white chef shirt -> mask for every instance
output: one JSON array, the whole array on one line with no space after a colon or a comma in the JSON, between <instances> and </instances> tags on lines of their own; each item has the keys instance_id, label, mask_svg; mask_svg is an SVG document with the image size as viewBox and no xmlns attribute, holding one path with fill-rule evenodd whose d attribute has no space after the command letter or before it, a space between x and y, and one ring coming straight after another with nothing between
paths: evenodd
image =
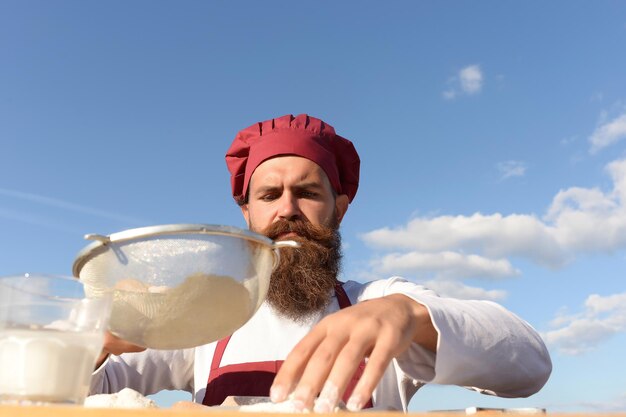
<instances>
[{"instance_id":1,"label":"white chef shirt","mask_svg":"<svg viewBox=\"0 0 626 417\"><path fill-rule=\"evenodd\" d=\"M551 362L547 349L537 332L527 323L497 304L489 301L463 300L439 297L433 291L398 277L364 283L349 281L342 285L352 304L396 293L404 294L427 307L438 335L436 354L414 344L400 356L393 359L373 394L374 407L392 408L405 411L412 396L425 382L463 386L483 393L505 397L526 397L538 391L546 383L551 371ZM211 343L196 348L166 351L153 350L110 357L92 376L91 394L116 392L128 386L146 395L165 389L185 390L192 393L194 401L202 403L216 343ZM326 310L301 324L277 315L270 305L265 302L253 317L232 335L222 359L221 366L240 363L284 360L292 349L322 317L339 310L338 299L334 298Z\"/></svg>"}]
</instances>

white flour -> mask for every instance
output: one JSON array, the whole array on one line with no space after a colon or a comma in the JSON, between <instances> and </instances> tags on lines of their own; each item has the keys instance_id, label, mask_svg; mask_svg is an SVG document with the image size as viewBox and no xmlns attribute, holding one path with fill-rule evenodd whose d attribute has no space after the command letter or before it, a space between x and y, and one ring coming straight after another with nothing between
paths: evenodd
<instances>
[{"instance_id":1,"label":"white flour","mask_svg":"<svg viewBox=\"0 0 626 417\"><path fill-rule=\"evenodd\" d=\"M114 293L114 303L110 323L111 330L119 336L134 343L156 349L174 349L194 347L214 341L227 336L246 322L256 306L251 303L251 295L246 286L230 277L204 274L195 274L188 277L182 284L170 289L166 287L150 287L136 280L123 280Z\"/></svg>"},{"instance_id":2,"label":"white flour","mask_svg":"<svg viewBox=\"0 0 626 417\"><path fill-rule=\"evenodd\" d=\"M256 412L279 413L309 413L313 411L309 410L298 410L295 405L294 401L291 397L283 402L275 403L268 401L258 402L253 404L241 405L237 410L244 412ZM342 402L334 408L333 412L337 412L346 409ZM315 399L316 404L319 399Z\"/></svg>"},{"instance_id":3,"label":"white flour","mask_svg":"<svg viewBox=\"0 0 626 417\"><path fill-rule=\"evenodd\" d=\"M154 401L129 388L125 388L117 393L111 394L99 394L90 396L85 399L84 406L90 408L158 408L154 402Z\"/></svg>"}]
</instances>

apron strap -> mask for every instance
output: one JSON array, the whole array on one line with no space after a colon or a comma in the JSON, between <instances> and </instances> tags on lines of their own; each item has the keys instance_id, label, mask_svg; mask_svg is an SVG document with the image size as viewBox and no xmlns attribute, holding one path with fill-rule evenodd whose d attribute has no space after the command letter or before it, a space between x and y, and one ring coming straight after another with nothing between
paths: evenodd
<instances>
[{"instance_id":1,"label":"apron strap","mask_svg":"<svg viewBox=\"0 0 626 417\"><path fill-rule=\"evenodd\" d=\"M349 298L346 293L343 287L343 283L339 281L337 281L335 285L335 294L337 298L340 309L343 309L351 306L352 305Z\"/></svg>"},{"instance_id":2,"label":"apron strap","mask_svg":"<svg viewBox=\"0 0 626 417\"><path fill-rule=\"evenodd\" d=\"M214 354L212 359L210 376L209 377L208 382L211 382L215 378L217 369L219 369L222 358L229 341L232 335L222 339L217 343Z\"/></svg>"}]
</instances>

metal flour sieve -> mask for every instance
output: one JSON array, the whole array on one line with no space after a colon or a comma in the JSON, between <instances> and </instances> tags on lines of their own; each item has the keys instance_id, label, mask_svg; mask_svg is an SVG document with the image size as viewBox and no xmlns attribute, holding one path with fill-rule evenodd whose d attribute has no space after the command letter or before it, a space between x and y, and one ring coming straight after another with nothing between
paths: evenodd
<instances>
[{"instance_id":1,"label":"metal flour sieve","mask_svg":"<svg viewBox=\"0 0 626 417\"><path fill-rule=\"evenodd\" d=\"M231 334L248 321L264 301L268 290L271 273L279 260L278 248L299 246L295 241L273 241L263 235L229 226L194 224L173 224L126 230L106 236L93 234L84 237L93 241L77 255L73 265L73 274L85 284L86 292L91 295L113 292L113 304L109 328L113 334L135 344L156 349L174 349L194 347L215 341Z\"/></svg>"}]
</instances>

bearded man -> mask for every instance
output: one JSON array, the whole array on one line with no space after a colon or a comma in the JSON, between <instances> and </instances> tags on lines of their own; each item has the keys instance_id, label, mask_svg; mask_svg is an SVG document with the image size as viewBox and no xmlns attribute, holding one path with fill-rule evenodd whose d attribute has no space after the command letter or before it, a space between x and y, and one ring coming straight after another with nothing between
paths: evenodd
<instances>
[{"instance_id":1,"label":"bearded man","mask_svg":"<svg viewBox=\"0 0 626 417\"><path fill-rule=\"evenodd\" d=\"M109 337L104 354L114 353L95 373L92 382L92 393L115 392L127 386L148 395L166 388L192 392L194 402L210 406L219 405L229 395L270 396L275 403L291 398L296 409L330 412L342 399L351 411L373 406L404 410L419 387L429 382L462 386L484 393L506 397L528 396L538 391L546 382L552 369L549 355L539 335L525 322L495 303L484 301L465 301L443 298L420 286L397 277L365 283L338 281L341 255L339 226L358 188L360 160L352 142L336 134L332 126L309 115L289 115L255 124L239 132L227 153L226 160L231 176L232 193L250 229L276 240L297 240L301 248L281 249L281 262L272 275L267 300L250 320L232 335L220 341L192 349L173 351L145 351Z\"/></svg>"}]
</instances>

